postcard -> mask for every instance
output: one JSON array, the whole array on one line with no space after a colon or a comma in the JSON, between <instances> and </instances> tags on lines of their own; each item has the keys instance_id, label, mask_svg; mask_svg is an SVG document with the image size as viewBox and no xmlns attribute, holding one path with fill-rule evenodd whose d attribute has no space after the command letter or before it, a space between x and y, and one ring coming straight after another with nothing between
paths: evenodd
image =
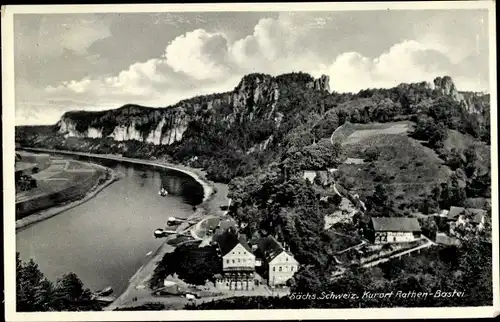
<instances>
[{"instance_id":1,"label":"postcard","mask_svg":"<svg viewBox=\"0 0 500 322\"><path fill-rule=\"evenodd\" d=\"M496 49L495 1L439 1L435 2L185 4L57 5L2 6L2 34L5 304L7 321L273 320L302 319L493 317L499 313Z\"/></svg>"}]
</instances>

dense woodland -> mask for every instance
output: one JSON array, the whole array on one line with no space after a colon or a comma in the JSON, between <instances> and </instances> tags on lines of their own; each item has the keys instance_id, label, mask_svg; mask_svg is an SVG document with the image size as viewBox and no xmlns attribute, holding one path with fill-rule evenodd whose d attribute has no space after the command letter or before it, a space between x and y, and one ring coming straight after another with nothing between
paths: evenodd
<instances>
[{"instance_id":1,"label":"dense woodland","mask_svg":"<svg viewBox=\"0 0 500 322\"><path fill-rule=\"evenodd\" d=\"M426 302L372 300L363 302L341 301L294 301L271 298L235 298L202 305L202 309L308 307L312 305L328 307L440 306L453 305L488 305L492 299L491 270L491 244L484 243L485 237L472 236L459 247L435 248L415 257L407 257L376 268L363 270L353 266L342 279L332 281L329 275L336 267L332 255L340 242L324 231L325 215L331 212L331 205L320 202L320 194L316 188L301 178L301 171L339 166L344 155L340 144L329 145L330 134L346 122L359 123L410 121L416 124L408 136L432 149L452 172L447 181L425 188L428 193L419 200L409 200L398 208L387 183L382 179L369 194L362 195L368 209L354 224L333 226L338 231L356 235L370 215L404 216L416 211L428 214L453 206L469 206L468 202L491 199L489 95L468 95L467 105L428 87L425 83L403 84L391 89L367 89L356 94L319 91L307 86L313 79L306 73L293 73L276 77L260 74L247 75L233 93L237 94L244 90L250 93L244 107L230 104L229 93L216 94L217 103L215 108L207 110L207 98L199 97L176 104L175 109L185 109L187 114L196 116L189 121L183 140L168 146L156 146L137 141L117 142L106 139L65 139L56 133L58 128L38 130L27 128L17 128L16 136L22 145L102 153L115 153L133 157L154 157L204 168L210 180L229 183L232 202L230 213L239 223L245 223L244 233L249 237L255 234L273 234L289 246L296 259L304 265L290 282L293 292L347 292L405 290L462 290L468 295L462 298L442 299L429 298ZM279 91L277 101L269 90L260 101L254 102L252 89L257 78L265 81L268 87ZM432 238L438 229L437 224L431 219L420 219L424 232ZM381 152L374 148L365 150L364 158L368 167L380 157ZM175 253L177 264L165 266L170 272L160 272L158 276L175 272L187 259ZM342 189L350 189L348 181L356 181L355 177L337 178ZM195 279L195 269L189 269L186 277ZM92 123L85 113L82 125ZM255 147L267 140L266 148ZM146 132L153 125L143 125ZM456 144L464 140L468 139L467 144Z\"/></svg>"}]
</instances>

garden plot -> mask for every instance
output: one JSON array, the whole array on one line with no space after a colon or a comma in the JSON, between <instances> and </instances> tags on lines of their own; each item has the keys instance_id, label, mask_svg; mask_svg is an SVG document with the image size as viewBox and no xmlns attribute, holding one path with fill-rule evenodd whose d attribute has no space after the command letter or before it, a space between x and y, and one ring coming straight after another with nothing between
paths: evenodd
<instances>
[{"instance_id":1,"label":"garden plot","mask_svg":"<svg viewBox=\"0 0 500 322\"><path fill-rule=\"evenodd\" d=\"M397 124L391 125L387 127L381 127L377 129L364 129L356 130L346 138L346 139L343 143L343 145L351 144L359 142L364 139L372 137L376 135L386 134L389 135L394 135L408 132L408 123L399 123Z\"/></svg>"}]
</instances>

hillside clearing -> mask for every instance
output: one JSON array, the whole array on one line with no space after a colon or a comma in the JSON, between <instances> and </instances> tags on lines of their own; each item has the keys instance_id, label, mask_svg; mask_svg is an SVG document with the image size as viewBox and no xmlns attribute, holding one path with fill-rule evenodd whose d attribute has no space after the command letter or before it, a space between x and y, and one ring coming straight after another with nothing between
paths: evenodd
<instances>
[{"instance_id":1,"label":"hillside clearing","mask_svg":"<svg viewBox=\"0 0 500 322\"><path fill-rule=\"evenodd\" d=\"M348 122L337 128L331 138L333 143L337 142L343 145L356 143L364 139L380 134L399 134L408 132L412 128L414 124L408 121L401 121L399 122L377 123L360 124Z\"/></svg>"},{"instance_id":2,"label":"hillside clearing","mask_svg":"<svg viewBox=\"0 0 500 322\"><path fill-rule=\"evenodd\" d=\"M425 200L435 184L446 181L450 177L451 171L432 149L425 147L417 141L403 134L376 134L372 132L370 136L366 136L355 143L348 143L342 146L343 153L346 157L366 159L368 149L377 149L378 155L374 161L361 164L343 164L339 166L338 171L339 183L354 192L359 194L362 198L371 195L377 183L382 183L388 188L391 198L400 209L405 209L413 205L417 205Z\"/></svg>"}]
</instances>

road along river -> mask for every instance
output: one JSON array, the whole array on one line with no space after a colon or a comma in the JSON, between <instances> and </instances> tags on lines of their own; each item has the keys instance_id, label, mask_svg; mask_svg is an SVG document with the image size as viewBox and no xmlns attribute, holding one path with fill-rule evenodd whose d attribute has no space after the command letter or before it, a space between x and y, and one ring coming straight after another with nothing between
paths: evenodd
<instances>
[{"instance_id":1,"label":"road along river","mask_svg":"<svg viewBox=\"0 0 500 322\"><path fill-rule=\"evenodd\" d=\"M140 267L148 262L150 254L154 253L162 243L163 239L155 239L152 232L157 228L164 228L168 217L173 216L186 218L193 213L193 206L201 203L204 198L204 190L200 183L187 174L177 171L150 167L151 166L77 156L63 156L84 161L88 161L106 166L124 174L123 178L107 187L93 198L82 204L48 219L19 230L16 234L16 249L24 261L33 258L48 279L54 281L65 273L74 272L81 278L85 286L93 290L101 289L109 286L113 287L115 294L120 294L127 287L129 280ZM169 195L165 197L158 196L158 192L162 184L169 191Z\"/></svg>"}]
</instances>

